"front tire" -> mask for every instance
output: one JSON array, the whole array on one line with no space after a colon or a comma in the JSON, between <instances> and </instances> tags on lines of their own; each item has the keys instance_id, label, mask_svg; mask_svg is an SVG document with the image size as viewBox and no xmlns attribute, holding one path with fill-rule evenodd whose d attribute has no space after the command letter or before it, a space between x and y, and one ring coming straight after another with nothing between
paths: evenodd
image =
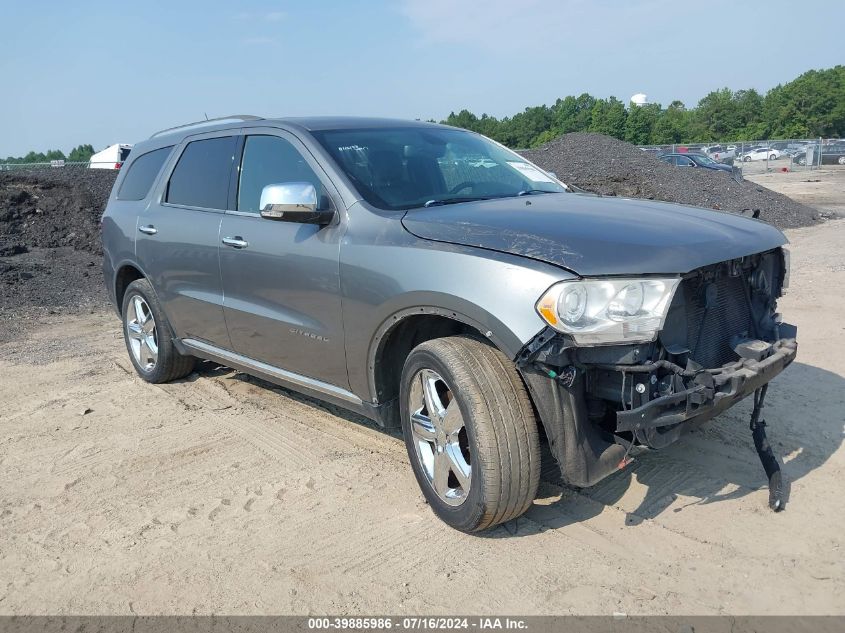
<instances>
[{"instance_id":1,"label":"front tire","mask_svg":"<svg viewBox=\"0 0 845 633\"><path fill-rule=\"evenodd\" d=\"M122 309L124 339L130 359L136 371L143 380L152 383L163 383L181 378L189 374L196 364L193 357L180 355L174 344L170 327L150 283L145 278L131 282L123 296Z\"/></svg>"},{"instance_id":2,"label":"front tire","mask_svg":"<svg viewBox=\"0 0 845 633\"><path fill-rule=\"evenodd\" d=\"M526 389L512 362L500 352L480 340L464 336L428 340L414 349L406 360L401 378L400 399L404 438L413 470L424 496L438 517L453 528L466 532L477 532L518 517L530 507L536 495L540 471L540 451L537 424Z\"/></svg>"}]
</instances>

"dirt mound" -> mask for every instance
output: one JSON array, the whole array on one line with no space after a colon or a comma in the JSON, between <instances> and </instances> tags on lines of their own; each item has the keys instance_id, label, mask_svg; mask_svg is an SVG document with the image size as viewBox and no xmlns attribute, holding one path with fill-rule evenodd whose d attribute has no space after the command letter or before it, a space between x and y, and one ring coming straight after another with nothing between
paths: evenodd
<instances>
[{"instance_id":1,"label":"dirt mound","mask_svg":"<svg viewBox=\"0 0 845 633\"><path fill-rule=\"evenodd\" d=\"M66 308L74 312L106 304L101 269L101 246L99 222L117 174L114 170L62 169L0 173L0 328L10 337L31 318L35 318L44 313Z\"/></svg>"},{"instance_id":2,"label":"dirt mound","mask_svg":"<svg viewBox=\"0 0 845 633\"><path fill-rule=\"evenodd\" d=\"M565 182L597 194L641 198L680 203L724 211L749 214L759 210L761 219L782 228L806 226L819 222L821 218L816 210L749 181L738 183L728 174L706 169L682 168L668 165L630 144L604 135L587 133L571 133L563 136L537 149L522 151L522 155L545 169L552 171Z\"/></svg>"},{"instance_id":3,"label":"dirt mound","mask_svg":"<svg viewBox=\"0 0 845 633\"><path fill-rule=\"evenodd\" d=\"M86 170L66 168L58 170L0 173L0 256L14 255L34 247L54 248L66 246L96 254L102 253L99 230L99 221L118 172L110 170Z\"/></svg>"}]
</instances>

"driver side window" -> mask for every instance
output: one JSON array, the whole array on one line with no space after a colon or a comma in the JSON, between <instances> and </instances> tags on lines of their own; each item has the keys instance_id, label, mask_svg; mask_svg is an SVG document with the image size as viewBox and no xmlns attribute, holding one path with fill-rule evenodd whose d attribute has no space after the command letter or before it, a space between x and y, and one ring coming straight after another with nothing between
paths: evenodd
<instances>
[{"instance_id":1,"label":"driver side window","mask_svg":"<svg viewBox=\"0 0 845 633\"><path fill-rule=\"evenodd\" d=\"M323 189L319 179L300 153L291 143L280 137L265 135L251 135L246 138L239 176L237 211L259 214L260 197L263 189L266 185L295 182L307 182L314 186L318 195L318 200L323 200Z\"/></svg>"}]
</instances>

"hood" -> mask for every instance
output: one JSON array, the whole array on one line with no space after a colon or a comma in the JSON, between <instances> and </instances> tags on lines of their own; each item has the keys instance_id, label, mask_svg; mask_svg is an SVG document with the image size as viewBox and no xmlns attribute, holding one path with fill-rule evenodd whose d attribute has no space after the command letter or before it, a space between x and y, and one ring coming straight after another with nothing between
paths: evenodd
<instances>
[{"instance_id":1,"label":"hood","mask_svg":"<svg viewBox=\"0 0 845 633\"><path fill-rule=\"evenodd\" d=\"M582 276L686 273L699 267L772 249L786 243L786 238L778 229L766 223L732 214L667 203L569 193L560 193L473 202L409 210L401 221L409 232L420 238L493 250L523 256L564 267Z\"/></svg>"}]
</instances>

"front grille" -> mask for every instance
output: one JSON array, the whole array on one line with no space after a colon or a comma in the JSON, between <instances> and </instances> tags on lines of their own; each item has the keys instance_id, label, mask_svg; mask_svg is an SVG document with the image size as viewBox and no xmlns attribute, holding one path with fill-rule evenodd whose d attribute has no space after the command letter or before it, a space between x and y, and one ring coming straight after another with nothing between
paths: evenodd
<instances>
[{"instance_id":1,"label":"front grille","mask_svg":"<svg viewBox=\"0 0 845 633\"><path fill-rule=\"evenodd\" d=\"M706 368L714 368L739 359L729 343L734 336L747 336L751 330L752 318L745 291L747 282L743 276L730 277L721 270L714 279L707 280L700 276L684 280L679 289L683 294L686 307L687 333L687 346L690 351L690 358ZM708 296L710 305L708 309Z\"/></svg>"}]
</instances>

